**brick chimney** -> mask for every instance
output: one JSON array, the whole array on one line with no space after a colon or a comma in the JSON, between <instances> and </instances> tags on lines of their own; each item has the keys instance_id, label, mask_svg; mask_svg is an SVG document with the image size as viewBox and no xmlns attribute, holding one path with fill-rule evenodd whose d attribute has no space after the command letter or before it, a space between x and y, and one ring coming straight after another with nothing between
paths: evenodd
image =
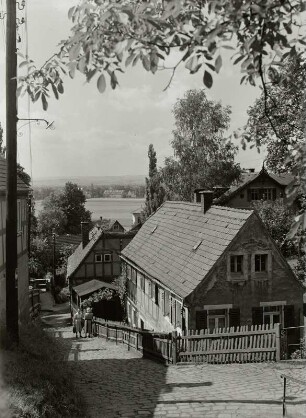
<instances>
[{"instance_id":1,"label":"brick chimney","mask_svg":"<svg viewBox=\"0 0 306 418\"><path fill-rule=\"evenodd\" d=\"M89 222L83 221L81 223L82 244L83 248L85 248L89 241Z\"/></svg>"},{"instance_id":2,"label":"brick chimney","mask_svg":"<svg viewBox=\"0 0 306 418\"><path fill-rule=\"evenodd\" d=\"M201 188L197 188L199 189L195 189L194 192L194 203L201 203L201 194L199 194L207 189Z\"/></svg>"},{"instance_id":3,"label":"brick chimney","mask_svg":"<svg viewBox=\"0 0 306 418\"><path fill-rule=\"evenodd\" d=\"M214 192L209 190L204 190L199 192L201 199L201 204L202 212L205 213L209 210L212 204L213 199L214 195Z\"/></svg>"}]
</instances>

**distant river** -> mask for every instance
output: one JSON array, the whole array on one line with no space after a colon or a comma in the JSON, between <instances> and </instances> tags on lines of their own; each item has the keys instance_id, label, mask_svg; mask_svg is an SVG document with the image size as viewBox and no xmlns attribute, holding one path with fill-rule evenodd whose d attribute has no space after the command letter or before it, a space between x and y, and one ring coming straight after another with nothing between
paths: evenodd
<instances>
[{"instance_id":1,"label":"distant river","mask_svg":"<svg viewBox=\"0 0 306 418\"><path fill-rule=\"evenodd\" d=\"M126 229L130 228L132 224L132 212L144 206L144 199L118 198L91 198L86 201L85 205L86 209L92 212L92 221L98 220L101 216L104 218L109 218L118 220ZM36 216L42 208L41 201L35 201Z\"/></svg>"}]
</instances>

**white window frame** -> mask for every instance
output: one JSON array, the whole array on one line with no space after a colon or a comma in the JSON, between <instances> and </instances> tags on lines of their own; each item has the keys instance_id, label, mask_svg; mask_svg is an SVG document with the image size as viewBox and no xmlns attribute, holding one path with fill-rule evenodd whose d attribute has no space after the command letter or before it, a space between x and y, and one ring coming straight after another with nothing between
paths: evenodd
<instances>
[{"instance_id":1,"label":"white window frame","mask_svg":"<svg viewBox=\"0 0 306 418\"><path fill-rule=\"evenodd\" d=\"M102 263L103 261L103 259L102 254L95 254L95 263Z\"/></svg>"},{"instance_id":2,"label":"white window frame","mask_svg":"<svg viewBox=\"0 0 306 418\"><path fill-rule=\"evenodd\" d=\"M247 280L248 276L248 254L240 251L230 251L227 256L227 280L230 281L242 281ZM243 257L242 262L242 271L240 272L231 272L231 257L238 257L236 256L241 256Z\"/></svg>"},{"instance_id":3,"label":"white window frame","mask_svg":"<svg viewBox=\"0 0 306 418\"><path fill-rule=\"evenodd\" d=\"M251 262L251 275L252 279L270 279L272 276L272 251L270 250L259 250L261 251L256 251L252 253ZM266 270L264 271L255 271L255 256L257 255L267 255Z\"/></svg>"},{"instance_id":4,"label":"white window frame","mask_svg":"<svg viewBox=\"0 0 306 418\"><path fill-rule=\"evenodd\" d=\"M218 325L219 319L224 318L224 328L228 327L229 325L229 310L233 308L233 304L225 304L221 305L204 305L204 310L208 311L207 312L207 324L206 328L210 330L209 323L210 319L214 319L215 321L215 325L218 324L213 329L217 328L221 328ZM221 310L226 311L226 313L214 314L209 314L210 311L215 311L217 310Z\"/></svg>"},{"instance_id":5,"label":"white window frame","mask_svg":"<svg viewBox=\"0 0 306 418\"><path fill-rule=\"evenodd\" d=\"M270 317L270 325L274 324L273 323L273 315L278 314L280 315L280 322L283 326L284 322L284 306L288 304L287 303L286 301L270 301L266 302L260 302L260 307L264 308L263 309L263 316L262 321L263 319L263 324L265 323L264 318L265 320L265 316ZM278 307L280 311L271 311L267 310L271 307Z\"/></svg>"}]
</instances>

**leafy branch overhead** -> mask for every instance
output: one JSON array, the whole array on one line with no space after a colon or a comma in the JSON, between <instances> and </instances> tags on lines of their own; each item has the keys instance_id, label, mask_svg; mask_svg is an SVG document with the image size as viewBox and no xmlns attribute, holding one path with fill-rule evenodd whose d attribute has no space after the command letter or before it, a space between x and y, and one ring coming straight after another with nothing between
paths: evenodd
<instances>
[{"instance_id":1,"label":"leafy branch overhead","mask_svg":"<svg viewBox=\"0 0 306 418\"><path fill-rule=\"evenodd\" d=\"M126 67L141 63L144 69L154 74L158 70L167 68L167 58L172 51L176 51L178 55L177 64L170 68L172 72L171 80L177 68L183 65L192 74L202 71L204 85L209 88L213 85L214 74L222 71L222 60L225 50L233 50L232 65L239 65L242 74L241 83L255 84L257 78L263 81L263 75L276 69L286 57L299 55L306 44L305 32L302 28L302 15L306 9L305 3L299 0L286 1L282 0L235 0L231 1L217 0L123 0L119 1L105 0L81 0L80 4L70 9L67 15L72 22L71 36L60 43L60 51L47 60L39 70L27 56L19 65L28 69L28 73L24 76L19 77L19 94L29 93L33 101L41 100L46 111L51 92L58 99L63 92L63 75L68 74L72 79L77 71L81 72L88 82L95 79L99 91L103 93L109 83L113 90L118 86L118 73L123 72Z\"/></svg>"}]
</instances>

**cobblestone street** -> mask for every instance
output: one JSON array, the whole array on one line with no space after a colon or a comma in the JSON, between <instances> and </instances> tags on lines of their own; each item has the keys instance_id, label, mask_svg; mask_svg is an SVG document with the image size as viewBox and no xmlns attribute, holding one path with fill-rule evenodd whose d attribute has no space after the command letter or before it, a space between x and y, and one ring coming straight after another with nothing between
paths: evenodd
<instances>
[{"instance_id":1,"label":"cobblestone street","mask_svg":"<svg viewBox=\"0 0 306 418\"><path fill-rule=\"evenodd\" d=\"M101 338L75 339L72 334L71 327L53 328L54 335L64 339L71 344L67 359L73 370L77 384L81 386L88 413L87 418L110 417L140 417L144 416L161 417L282 417L282 398L283 382L280 375L284 373L304 380L305 364L274 363L214 365L182 365L166 367L147 359L143 359L139 353L133 350L129 351L125 346L107 341ZM306 387L289 382L287 392L287 412L289 417L306 417Z\"/></svg>"}]
</instances>

